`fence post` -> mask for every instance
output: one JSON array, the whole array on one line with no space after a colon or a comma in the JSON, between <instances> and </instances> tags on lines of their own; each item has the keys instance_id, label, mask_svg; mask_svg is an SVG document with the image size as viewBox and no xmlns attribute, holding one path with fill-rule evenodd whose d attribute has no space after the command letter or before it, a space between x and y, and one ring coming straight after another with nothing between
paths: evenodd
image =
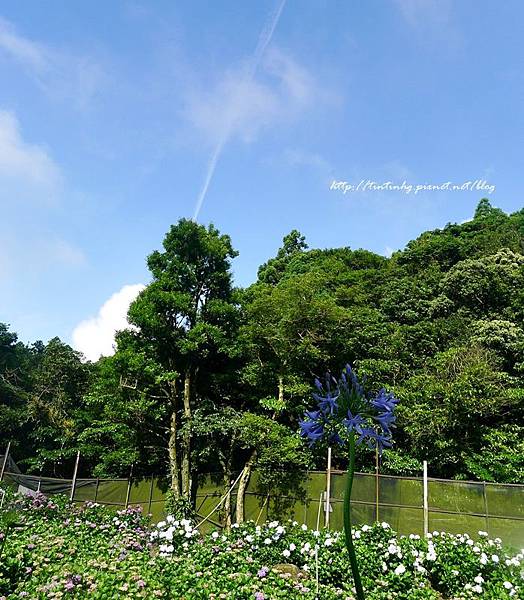
<instances>
[{"instance_id":1,"label":"fence post","mask_svg":"<svg viewBox=\"0 0 524 600\"><path fill-rule=\"evenodd\" d=\"M153 495L154 485L154 478L155 477L151 476L151 481L149 494L148 507L148 514L151 514L152 499Z\"/></svg>"},{"instance_id":2,"label":"fence post","mask_svg":"<svg viewBox=\"0 0 524 600\"><path fill-rule=\"evenodd\" d=\"M3 479L3 478L5 471L10 450L11 442L10 440L7 445L0 474L0 483Z\"/></svg>"},{"instance_id":3,"label":"fence post","mask_svg":"<svg viewBox=\"0 0 524 600\"><path fill-rule=\"evenodd\" d=\"M429 527L429 518L428 495L428 483L427 462L425 459L423 462L423 516L424 522L423 526L424 530L424 535L426 538L428 533Z\"/></svg>"},{"instance_id":4,"label":"fence post","mask_svg":"<svg viewBox=\"0 0 524 600\"><path fill-rule=\"evenodd\" d=\"M325 527L329 529L330 513L330 504L331 482L331 454L332 450L331 447L328 447L327 464L327 470L326 493L325 516Z\"/></svg>"},{"instance_id":5,"label":"fence post","mask_svg":"<svg viewBox=\"0 0 524 600\"><path fill-rule=\"evenodd\" d=\"M379 451L377 445L375 455L375 497L376 501L375 505L376 511L376 521L379 522Z\"/></svg>"},{"instance_id":6,"label":"fence post","mask_svg":"<svg viewBox=\"0 0 524 600\"><path fill-rule=\"evenodd\" d=\"M317 514L316 530L319 531L320 517L322 509L322 501L325 495L325 493L323 490L320 494L318 511Z\"/></svg>"},{"instance_id":7,"label":"fence post","mask_svg":"<svg viewBox=\"0 0 524 600\"><path fill-rule=\"evenodd\" d=\"M75 492L76 488L76 484L77 478L78 468L80 457L80 451L77 451L77 455L75 463L74 471L71 490L70 498L70 502L73 502Z\"/></svg>"},{"instance_id":8,"label":"fence post","mask_svg":"<svg viewBox=\"0 0 524 600\"><path fill-rule=\"evenodd\" d=\"M97 478L96 481L95 492L94 499L94 503L98 502L97 501L99 488L99 478Z\"/></svg>"},{"instance_id":9,"label":"fence post","mask_svg":"<svg viewBox=\"0 0 524 600\"><path fill-rule=\"evenodd\" d=\"M125 503L125 509L127 509L129 505L130 494L131 490L132 481L133 469L133 465L132 463L130 470L130 472L128 480Z\"/></svg>"},{"instance_id":10,"label":"fence post","mask_svg":"<svg viewBox=\"0 0 524 600\"><path fill-rule=\"evenodd\" d=\"M484 503L485 521L486 531L489 536L489 525L488 506L486 488L486 482L483 482L483 497Z\"/></svg>"}]
</instances>

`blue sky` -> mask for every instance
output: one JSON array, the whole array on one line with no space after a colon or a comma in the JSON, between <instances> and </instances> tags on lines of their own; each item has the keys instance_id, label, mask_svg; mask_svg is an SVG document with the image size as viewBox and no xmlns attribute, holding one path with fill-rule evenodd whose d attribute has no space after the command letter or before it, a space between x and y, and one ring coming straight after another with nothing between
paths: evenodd
<instances>
[{"instance_id":1,"label":"blue sky","mask_svg":"<svg viewBox=\"0 0 524 600\"><path fill-rule=\"evenodd\" d=\"M111 346L111 329L121 325L127 302L148 279L145 256L160 245L165 231L181 217L192 217L214 153L219 155L197 220L213 223L230 235L241 256L233 263L237 285L253 282L258 265L274 254L285 234L297 227L313 247L352 246L387 254L428 229L469 218L481 196L489 196L494 204L509 212L523 208L521 191L524 89L524 52L521 39L524 5L521 1L379 0L364 2L301 0L146 2L123 1L78 3L49 0L45 3L4 0L0 8L0 322L8 322L25 342L58 335L93 356ZM333 179L357 183L364 180L435 184L485 179L496 191L421 191L417 195L391 191L342 193L328 189Z\"/></svg>"}]
</instances>

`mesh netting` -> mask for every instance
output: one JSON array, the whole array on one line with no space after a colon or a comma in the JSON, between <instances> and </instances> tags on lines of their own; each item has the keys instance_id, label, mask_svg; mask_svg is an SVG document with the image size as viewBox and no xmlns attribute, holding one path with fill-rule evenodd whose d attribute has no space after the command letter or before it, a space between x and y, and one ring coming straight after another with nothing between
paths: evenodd
<instances>
[{"instance_id":1,"label":"mesh netting","mask_svg":"<svg viewBox=\"0 0 524 600\"><path fill-rule=\"evenodd\" d=\"M517 548L524 546L524 485L512 485L428 479L428 529L476 535L479 530L487 531L491 537L500 537L504 543ZM409 478L357 473L354 479L352 499L352 518L355 525L370 524L376 520L388 522L399 534L424 533L423 478ZM301 489L262 491L257 473L253 473L244 500L244 518L259 521L293 519L312 528L325 526L327 505L325 494L327 483L326 472L304 473ZM74 497L75 502L93 501L117 508L128 505L139 505L157 521L163 518L166 484L164 480L153 478L129 482L124 479L77 479ZM4 477L6 483L29 493L39 490L46 494L71 493L72 480L45 478L8 471ZM206 475L199 478L196 505L198 517L203 518L213 511L224 494L224 485L218 476ZM331 489L329 505L329 526L333 529L343 529L343 502L346 473L334 471L331 475ZM222 525L223 509L218 509L205 524L208 528ZM234 516L236 507L236 488L231 495L231 508Z\"/></svg>"}]
</instances>

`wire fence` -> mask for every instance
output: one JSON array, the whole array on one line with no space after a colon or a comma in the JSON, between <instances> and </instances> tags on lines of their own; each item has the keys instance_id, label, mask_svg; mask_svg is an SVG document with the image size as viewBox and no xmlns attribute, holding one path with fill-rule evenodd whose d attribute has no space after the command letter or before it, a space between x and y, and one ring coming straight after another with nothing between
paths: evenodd
<instances>
[{"instance_id":1,"label":"wire fence","mask_svg":"<svg viewBox=\"0 0 524 600\"><path fill-rule=\"evenodd\" d=\"M500 537L505 544L518 548L524 547L524 485L489 483L357 473L354 482L352 498L353 523L361 525L385 520L400 534L416 533L421 535L435 530L474 535L479 531L485 531L492 537ZM244 517L256 521L293 519L312 528L327 526L335 530L343 528L343 502L345 471L310 471L294 478L295 485L286 489L267 490L263 487L257 473L252 474L245 496ZM48 495L66 493L77 503L90 501L119 508L137 504L157 522L164 517L164 505L167 486L165 479L152 477L140 480L83 478L63 479L36 476L5 470L4 481L23 492L33 494L39 491ZM196 510L199 517L206 517L212 512L223 497L224 489L213 473L200 477L196 497ZM225 517L222 506L206 523L206 527L223 527ZM233 516L235 512L237 488L230 493Z\"/></svg>"}]
</instances>

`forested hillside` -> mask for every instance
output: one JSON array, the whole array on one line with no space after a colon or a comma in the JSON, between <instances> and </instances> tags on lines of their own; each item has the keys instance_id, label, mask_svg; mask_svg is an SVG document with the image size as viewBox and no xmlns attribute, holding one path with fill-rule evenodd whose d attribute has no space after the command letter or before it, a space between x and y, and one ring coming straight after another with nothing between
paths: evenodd
<instances>
[{"instance_id":1,"label":"forested hillside","mask_svg":"<svg viewBox=\"0 0 524 600\"><path fill-rule=\"evenodd\" d=\"M274 257L259 268L257 281L247 289L234 288L229 264L236 254L229 236L184 219L170 229L160 250L147 257L152 281L131 306L128 319L136 328L119 333L117 353L92 365L58 339L25 346L6 325L0 325L0 441L12 440L12 454L22 467L37 473L69 475L76 450L81 450L83 471L101 476L127 476L133 463L134 474L165 473L176 500L189 500L199 473L215 471L226 486L235 472L259 469L263 485L286 484L280 472L325 466L325 451L308 448L298 436L298 420L309 405L313 379L329 370L336 374L350 362L371 388L388 387L400 399L396 447L383 453L382 472L417 475L425 458L433 476L507 482L524 482L524 210L508 216L482 199L472 220L425 233L389 258L352 248L310 249L299 232L291 231ZM373 469L375 453L361 449L359 469ZM333 457L340 467L346 463L342 454Z\"/></svg>"}]
</instances>

